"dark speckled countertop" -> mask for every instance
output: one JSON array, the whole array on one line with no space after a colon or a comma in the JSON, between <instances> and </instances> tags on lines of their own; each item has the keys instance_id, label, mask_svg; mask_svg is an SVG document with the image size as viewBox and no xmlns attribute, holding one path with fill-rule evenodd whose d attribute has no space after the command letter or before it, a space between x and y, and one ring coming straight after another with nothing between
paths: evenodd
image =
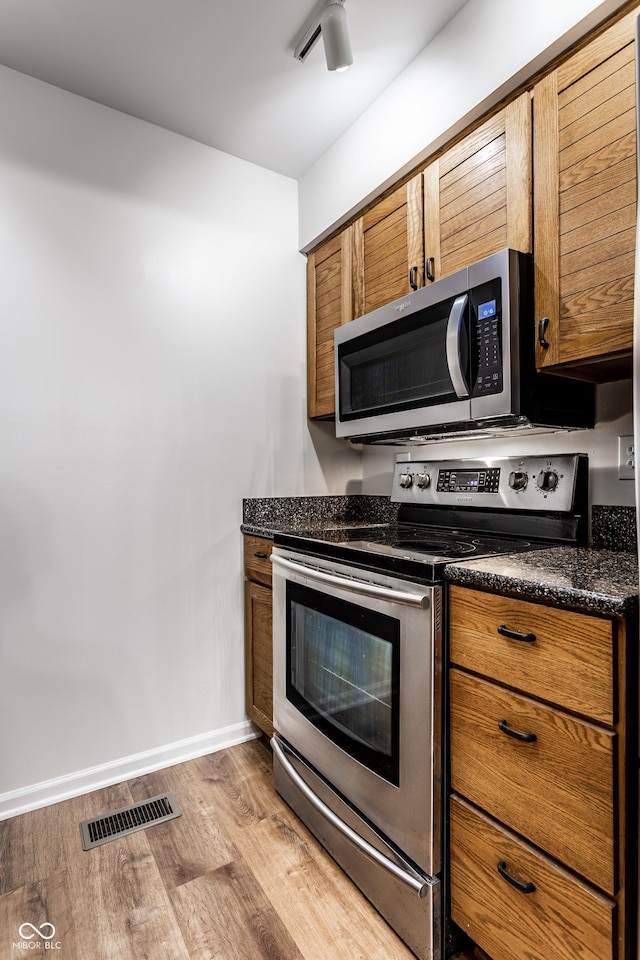
<instances>
[{"instance_id":1,"label":"dark speckled countertop","mask_svg":"<svg viewBox=\"0 0 640 960\"><path fill-rule=\"evenodd\" d=\"M569 608L584 612L619 617L635 615L638 609L638 562L635 554L610 550L566 547L553 548L449 564L445 572L446 580L459 585Z\"/></svg>"},{"instance_id":2,"label":"dark speckled countertop","mask_svg":"<svg viewBox=\"0 0 640 960\"><path fill-rule=\"evenodd\" d=\"M627 617L638 613L638 566L636 550L635 509L623 507L594 506L592 513L592 535L594 548L556 547L524 553L498 556L449 564L444 572L448 581L469 587L606 616ZM270 538L278 531L293 533L316 528L325 529L394 522L397 517L397 507L387 497L366 495L256 498L243 500L242 532Z\"/></svg>"},{"instance_id":3,"label":"dark speckled countertop","mask_svg":"<svg viewBox=\"0 0 640 960\"><path fill-rule=\"evenodd\" d=\"M254 498L243 500L243 521L241 527L243 533L270 538L277 532L292 532L316 529L331 529L343 527L358 527L373 524L394 522L397 518L397 506L390 502L390 497L356 494L352 495L339 495L292 497Z\"/></svg>"}]
</instances>

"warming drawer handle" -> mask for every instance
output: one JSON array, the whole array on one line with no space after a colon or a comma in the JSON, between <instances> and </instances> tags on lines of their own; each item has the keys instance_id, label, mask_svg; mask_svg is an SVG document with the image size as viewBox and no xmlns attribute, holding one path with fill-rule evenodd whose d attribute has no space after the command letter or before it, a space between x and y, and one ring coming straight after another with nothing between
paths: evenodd
<instances>
[{"instance_id":1,"label":"warming drawer handle","mask_svg":"<svg viewBox=\"0 0 640 960\"><path fill-rule=\"evenodd\" d=\"M388 858L362 837L331 810L309 787L285 755L285 746L274 736L270 741L273 750L286 773L304 796L327 821L371 860L403 882L416 892L419 898L424 899L436 881L426 878L414 869L402 858L398 856L401 866Z\"/></svg>"},{"instance_id":2,"label":"warming drawer handle","mask_svg":"<svg viewBox=\"0 0 640 960\"><path fill-rule=\"evenodd\" d=\"M497 628L497 632L502 636L519 642L532 643L536 641L536 635L533 633L524 633L511 630L504 625L499 625Z\"/></svg>"},{"instance_id":3,"label":"warming drawer handle","mask_svg":"<svg viewBox=\"0 0 640 960\"><path fill-rule=\"evenodd\" d=\"M506 869L506 862L503 860L497 864L497 869L500 875L510 884L520 891L526 894L533 893L536 889L534 882L523 882L519 881L508 873Z\"/></svg>"},{"instance_id":4,"label":"warming drawer handle","mask_svg":"<svg viewBox=\"0 0 640 960\"><path fill-rule=\"evenodd\" d=\"M521 742L528 743L532 743L537 740L537 736L534 732L525 733L515 730L506 724L508 723L503 719L498 722L498 728L507 735Z\"/></svg>"},{"instance_id":5,"label":"warming drawer handle","mask_svg":"<svg viewBox=\"0 0 640 960\"><path fill-rule=\"evenodd\" d=\"M374 597L378 597L396 603L406 604L428 609L430 600L430 594L410 593L351 578L345 578L271 554L270 560L274 565L299 575L357 593Z\"/></svg>"}]
</instances>

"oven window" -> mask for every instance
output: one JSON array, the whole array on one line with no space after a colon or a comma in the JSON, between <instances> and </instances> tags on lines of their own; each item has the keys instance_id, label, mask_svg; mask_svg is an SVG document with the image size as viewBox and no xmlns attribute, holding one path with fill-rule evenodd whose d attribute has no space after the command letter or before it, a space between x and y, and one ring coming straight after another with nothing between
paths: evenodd
<instances>
[{"instance_id":1,"label":"oven window","mask_svg":"<svg viewBox=\"0 0 640 960\"><path fill-rule=\"evenodd\" d=\"M287 586L287 698L322 732L357 760L396 785L399 781L399 693L400 627L398 619L288 581Z\"/></svg>"}]
</instances>

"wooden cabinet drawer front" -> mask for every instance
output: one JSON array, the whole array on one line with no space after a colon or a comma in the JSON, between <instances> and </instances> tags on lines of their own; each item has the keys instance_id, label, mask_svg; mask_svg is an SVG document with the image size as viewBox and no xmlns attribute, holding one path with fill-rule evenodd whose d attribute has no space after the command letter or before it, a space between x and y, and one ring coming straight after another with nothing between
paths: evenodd
<instances>
[{"instance_id":1,"label":"wooden cabinet drawer front","mask_svg":"<svg viewBox=\"0 0 640 960\"><path fill-rule=\"evenodd\" d=\"M455 586L450 589L450 659L456 664L609 725L615 722L614 699L614 628L611 622L582 614ZM524 635L535 635L533 642L511 639L498 632L499 626Z\"/></svg>"},{"instance_id":2,"label":"wooden cabinet drawer front","mask_svg":"<svg viewBox=\"0 0 640 960\"><path fill-rule=\"evenodd\" d=\"M244 557L245 575L248 579L255 580L268 586L272 585L272 574L270 556L273 546L273 540L253 536L244 535Z\"/></svg>"},{"instance_id":3,"label":"wooden cabinet drawer front","mask_svg":"<svg viewBox=\"0 0 640 960\"><path fill-rule=\"evenodd\" d=\"M453 920L495 960L613 960L616 935L615 904L583 883L457 797L452 797L450 811L451 911ZM498 863L504 863L504 869L520 883L534 883L535 891L526 894L512 886L498 873Z\"/></svg>"},{"instance_id":4,"label":"wooden cabinet drawer front","mask_svg":"<svg viewBox=\"0 0 640 960\"><path fill-rule=\"evenodd\" d=\"M451 774L452 788L609 893L615 893L614 792L615 735L594 725L452 668L450 675L450 698ZM535 742L522 742L498 728L501 721L520 734L535 734Z\"/></svg>"}]
</instances>

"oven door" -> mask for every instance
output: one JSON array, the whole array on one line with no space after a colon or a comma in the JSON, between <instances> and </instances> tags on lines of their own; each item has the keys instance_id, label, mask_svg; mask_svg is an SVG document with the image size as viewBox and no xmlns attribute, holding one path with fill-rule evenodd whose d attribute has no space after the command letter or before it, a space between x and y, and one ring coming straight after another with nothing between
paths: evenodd
<instances>
[{"instance_id":1,"label":"oven door","mask_svg":"<svg viewBox=\"0 0 640 960\"><path fill-rule=\"evenodd\" d=\"M274 602L274 725L277 733L362 814L427 874L434 877L440 869L441 735L441 588L410 582L318 558L306 557L276 546L272 554Z\"/></svg>"}]
</instances>

